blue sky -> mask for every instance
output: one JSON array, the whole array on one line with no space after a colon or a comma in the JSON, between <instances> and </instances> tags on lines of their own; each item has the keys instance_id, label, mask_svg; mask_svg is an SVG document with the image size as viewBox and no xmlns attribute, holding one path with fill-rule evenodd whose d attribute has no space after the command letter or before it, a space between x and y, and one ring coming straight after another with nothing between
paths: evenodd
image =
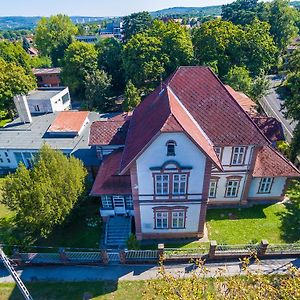
<instances>
[{"instance_id":1,"label":"blue sky","mask_svg":"<svg viewBox=\"0 0 300 300\"><path fill-rule=\"evenodd\" d=\"M217 5L232 2L232 0L0 0L0 16L48 16L53 14L62 13L70 15L91 16L105 16L126 15L130 13L145 10L151 11L176 6L202 6Z\"/></svg>"}]
</instances>

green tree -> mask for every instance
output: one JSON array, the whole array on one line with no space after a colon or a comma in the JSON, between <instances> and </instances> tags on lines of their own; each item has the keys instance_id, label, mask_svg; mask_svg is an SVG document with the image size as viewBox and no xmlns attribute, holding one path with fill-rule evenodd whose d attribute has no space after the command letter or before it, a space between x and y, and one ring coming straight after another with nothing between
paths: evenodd
<instances>
[{"instance_id":1,"label":"green tree","mask_svg":"<svg viewBox=\"0 0 300 300\"><path fill-rule=\"evenodd\" d=\"M296 23L298 19L298 13L296 9L290 6L290 0L274 0L267 4L268 15L269 17L268 21L271 26L270 32L273 37L276 44L278 48L282 51L287 47L292 38L296 36L298 31L297 25Z\"/></svg>"},{"instance_id":2,"label":"green tree","mask_svg":"<svg viewBox=\"0 0 300 300\"><path fill-rule=\"evenodd\" d=\"M16 213L16 222L19 227L23 229L25 242L41 236L46 238L55 226L61 224L69 214L78 200L84 189L85 183L86 171L81 161L73 157L69 158L59 151L51 149L48 145L44 145L40 150L35 161L34 166L31 170L26 169L22 163L15 173L7 176L3 189L3 196L0 202L8 207L8 208Z\"/></svg>"},{"instance_id":3,"label":"green tree","mask_svg":"<svg viewBox=\"0 0 300 300\"><path fill-rule=\"evenodd\" d=\"M40 53L44 56L50 56L54 64L55 63L59 63L59 60L62 59L64 51L72 41L72 37L77 34L78 30L69 17L65 15L60 14L55 16L48 18L43 17L38 23L36 29L35 38L35 42Z\"/></svg>"},{"instance_id":4,"label":"green tree","mask_svg":"<svg viewBox=\"0 0 300 300\"><path fill-rule=\"evenodd\" d=\"M109 94L111 85L111 78L105 71L97 69L86 75L84 80L85 86L85 97L87 101L88 107L90 109L96 108L103 112L110 110L114 105L114 104L111 98L109 98Z\"/></svg>"},{"instance_id":5,"label":"green tree","mask_svg":"<svg viewBox=\"0 0 300 300\"><path fill-rule=\"evenodd\" d=\"M148 30L152 22L152 18L149 12L145 11L137 13L134 13L128 16L124 17L123 22L123 28L124 40L127 41L134 35L142 32Z\"/></svg>"},{"instance_id":6,"label":"green tree","mask_svg":"<svg viewBox=\"0 0 300 300\"><path fill-rule=\"evenodd\" d=\"M74 42L66 49L63 61L63 66L61 75L63 81L65 85L69 86L71 92L81 97L85 96L85 79L87 75L97 70L97 52L94 45L93 45L77 41Z\"/></svg>"},{"instance_id":7,"label":"green tree","mask_svg":"<svg viewBox=\"0 0 300 300\"><path fill-rule=\"evenodd\" d=\"M0 41L0 57L2 57L5 61L9 63L11 62L22 67L25 70L26 74L32 74L31 67L31 58L29 54L27 54L20 43L13 43L6 41Z\"/></svg>"},{"instance_id":8,"label":"green tree","mask_svg":"<svg viewBox=\"0 0 300 300\"><path fill-rule=\"evenodd\" d=\"M238 0L226 5L222 5L222 19L224 20L233 22L235 24L239 24L243 25L252 23L253 22L255 18L264 19L266 18L266 14L265 7L263 2L258 2L258 0Z\"/></svg>"},{"instance_id":9,"label":"green tree","mask_svg":"<svg viewBox=\"0 0 300 300\"><path fill-rule=\"evenodd\" d=\"M10 117L12 117L14 108L13 97L16 95L23 95L28 93L28 92L36 87L36 80L32 74L26 74L26 71L19 65L14 62L7 62L0 57L0 110L4 111L9 113Z\"/></svg>"},{"instance_id":10,"label":"green tree","mask_svg":"<svg viewBox=\"0 0 300 300\"><path fill-rule=\"evenodd\" d=\"M121 91L124 89L125 83L125 72L123 68L122 61L122 53L123 47L122 43L118 40L114 38L110 38L106 39L101 39L97 45L95 46L98 51L98 67L108 73L112 78L112 85L114 90Z\"/></svg>"},{"instance_id":11,"label":"green tree","mask_svg":"<svg viewBox=\"0 0 300 300\"><path fill-rule=\"evenodd\" d=\"M123 104L123 110L127 112L130 111L132 111L141 101L141 97L138 90L133 84L131 81L129 81L126 86L125 91L125 95L124 93L125 98Z\"/></svg>"},{"instance_id":12,"label":"green tree","mask_svg":"<svg viewBox=\"0 0 300 300\"><path fill-rule=\"evenodd\" d=\"M162 54L162 40L156 37L150 36L146 33L141 33L133 36L127 43L124 48L123 55L123 66L125 70L127 80L131 80L133 84L139 87L153 85L157 84L165 70L164 66L167 59L166 55Z\"/></svg>"},{"instance_id":13,"label":"green tree","mask_svg":"<svg viewBox=\"0 0 300 300\"><path fill-rule=\"evenodd\" d=\"M34 68L47 68L51 67L52 63L50 58L48 57L36 56L31 58L31 66Z\"/></svg>"},{"instance_id":14,"label":"green tree","mask_svg":"<svg viewBox=\"0 0 300 300\"><path fill-rule=\"evenodd\" d=\"M267 94L267 92L270 87L270 82L267 78L265 74L262 71L258 76L254 78L251 90L249 94L249 96L253 99L257 101Z\"/></svg>"},{"instance_id":15,"label":"green tree","mask_svg":"<svg viewBox=\"0 0 300 300\"><path fill-rule=\"evenodd\" d=\"M235 66L230 69L228 73L225 77L225 83L229 85L234 89L237 91L245 92L244 93L249 95L250 91L251 91L253 82L249 71L244 67L239 67Z\"/></svg>"}]
</instances>

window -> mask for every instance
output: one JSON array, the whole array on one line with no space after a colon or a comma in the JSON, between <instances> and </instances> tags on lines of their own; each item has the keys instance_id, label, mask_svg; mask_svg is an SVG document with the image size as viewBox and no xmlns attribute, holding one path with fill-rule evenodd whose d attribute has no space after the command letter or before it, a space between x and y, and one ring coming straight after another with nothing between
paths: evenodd
<instances>
[{"instance_id":1,"label":"window","mask_svg":"<svg viewBox=\"0 0 300 300\"><path fill-rule=\"evenodd\" d=\"M6 158L7 156L8 158L8 153L6 152L4 152Z\"/></svg>"},{"instance_id":2,"label":"window","mask_svg":"<svg viewBox=\"0 0 300 300\"><path fill-rule=\"evenodd\" d=\"M29 152L23 152L23 156L25 161L26 167L31 168L33 167L33 158L31 153Z\"/></svg>"},{"instance_id":3,"label":"window","mask_svg":"<svg viewBox=\"0 0 300 300\"><path fill-rule=\"evenodd\" d=\"M37 112L41 111L40 110L39 105L34 105L34 110Z\"/></svg>"},{"instance_id":4,"label":"window","mask_svg":"<svg viewBox=\"0 0 300 300\"><path fill-rule=\"evenodd\" d=\"M172 228L184 228L184 219L185 215L184 211L175 211L173 212L172 213Z\"/></svg>"},{"instance_id":5,"label":"window","mask_svg":"<svg viewBox=\"0 0 300 300\"><path fill-rule=\"evenodd\" d=\"M174 174L173 177L173 193L176 194L186 194L187 182L187 175L185 174Z\"/></svg>"},{"instance_id":6,"label":"window","mask_svg":"<svg viewBox=\"0 0 300 300\"><path fill-rule=\"evenodd\" d=\"M239 180L229 180L227 183L226 192L225 196L228 197L237 197L238 194Z\"/></svg>"},{"instance_id":7,"label":"window","mask_svg":"<svg viewBox=\"0 0 300 300\"><path fill-rule=\"evenodd\" d=\"M214 198L216 197L217 185L218 181L215 179L214 179L210 181L209 192L209 198Z\"/></svg>"},{"instance_id":8,"label":"window","mask_svg":"<svg viewBox=\"0 0 300 300\"><path fill-rule=\"evenodd\" d=\"M156 194L161 195L168 195L169 193L169 175L155 175L155 180Z\"/></svg>"},{"instance_id":9,"label":"window","mask_svg":"<svg viewBox=\"0 0 300 300\"><path fill-rule=\"evenodd\" d=\"M3 163L4 162L2 158L0 158L0 163Z\"/></svg>"},{"instance_id":10,"label":"window","mask_svg":"<svg viewBox=\"0 0 300 300\"><path fill-rule=\"evenodd\" d=\"M222 148L221 147L217 147L216 146L215 151L219 159L221 160Z\"/></svg>"},{"instance_id":11,"label":"window","mask_svg":"<svg viewBox=\"0 0 300 300\"><path fill-rule=\"evenodd\" d=\"M11 163L11 161L8 157L7 159L7 162L10 163Z\"/></svg>"},{"instance_id":12,"label":"window","mask_svg":"<svg viewBox=\"0 0 300 300\"><path fill-rule=\"evenodd\" d=\"M156 212L156 228L159 229L167 229L168 227L168 212Z\"/></svg>"},{"instance_id":13,"label":"window","mask_svg":"<svg viewBox=\"0 0 300 300\"><path fill-rule=\"evenodd\" d=\"M17 162L18 166L20 163L24 163L23 159L22 154L21 152L14 152L15 158Z\"/></svg>"},{"instance_id":14,"label":"window","mask_svg":"<svg viewBox=\"0 0 300 300\"><path fill-rule=\"evenodd\" d=\"M258 193L270 193L273 181L273 178L269 177L265 177L267 178L261 178L259 189Z\"/></svg>"},{"instance_id":15,"label":"window","mask_svg":"<svg viewBox=\"0 0 300 300\"><path fill-rule=\"evenodd\" d=\"M234 165L243 165L244 161L245 153L245 147L235 147L233 148L232 159L231 164Z\"/></svg>"},{"instance_id":16,"label":"window","mask_svg":"<svg viewBox=\"0 0 300 300\"><path fill-rule=\"evenodd\" d=\"M103 209L107 209L112 208L112 201L110 196L103 196L101 197L102 203L102 207Z\"/></svg>"},{"instance_id":17,"label":"window","mask_svg":"<svg viewBox=\"0 0 300 300\"><path fill-rule=\"evenodd\" d=\"M176 142L174 141L168 141L166 145L167 147L167 156L175 156L175 150Z\"/></svg>"},{"instance_id":18,"label":"window","mask_svg":"<svg viewBox=\"0 0 300 300\"><path fill-rule=\"evenodd\" d=\"M128 209L133 209L133 201L132 196L127 196L125 197L126 207Z\"/></svg>"}]
</instances>

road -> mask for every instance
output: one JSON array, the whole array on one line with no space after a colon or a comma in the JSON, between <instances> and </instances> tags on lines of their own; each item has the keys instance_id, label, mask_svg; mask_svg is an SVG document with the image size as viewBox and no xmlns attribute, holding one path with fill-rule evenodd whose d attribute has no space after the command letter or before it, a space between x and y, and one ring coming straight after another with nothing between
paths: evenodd
<instances>
[{"instance_id":1,"label":"road","mask_svg":"<svg viewBox=\"0 0 300 300\"><path fill-rule=\"evenodd\" d=\"M63 281L67 282L82 281L95 281L110 280L114 281L121 280L141 280L156 279L158 275L158 267L154 265L110 265L108 266L58 266L28 267L18 270L18 273L24 282L49 281ZM292 258L290 259L273 259L263 260L258 264L253 264L249 266L249 270L253 272L261 272L265 274L284 274L290 266L294 266L300 269L300 258ZM225 262L211 262L204 265L207 269L206 277L212 277L222 269L223 271L222 275L225 276L241 275L241 267L238 261L223 263ZM189 276L194 268L194 264L178 264L166 266L167 271L176 276ZM0 283L14 282L13 280L4 268L0 267Z\"/></svg>"},{"instance_id":2,"label":"road","mask_svg":"<svg viewBox=\"0 0 300 300\"><path fill-rule=\"evenodd\" d=\"M279 121L282 123L285 134L288 142L290 142L293 136L293 131L295 127L296 123L291 121L291 120L285 118L283 114L283 111L281 111L281 105L283 104L283 100L282 99L281 100L279 95L276 91L276 88L281 84L282 80L282 78L278 76L269 76L270 82L270 88L266 96L262 97L264 98L260 100L260 103L267 115L270 116L274 117Z\"/></svg>"}]
</instances>

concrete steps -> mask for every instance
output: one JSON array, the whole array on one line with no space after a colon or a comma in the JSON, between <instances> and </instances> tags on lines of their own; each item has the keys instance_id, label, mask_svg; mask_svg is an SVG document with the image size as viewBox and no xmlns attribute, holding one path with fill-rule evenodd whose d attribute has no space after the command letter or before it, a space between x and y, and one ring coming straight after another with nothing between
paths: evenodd
<instances>
[{"instance_id":1,"label":"concrete steps","mask_svg":"<svg viewBox=\"0 0 300 300\"><path fill-rule=\"evenodd\" d=\"M116 216L114 217L109 217L109 219L106 226L106 237L105 241L106 243L106 247L111 248L122 248L126 247L126 243L129 236L131 232L131 219L130 217L120 216Z\"/></svg>"}]
</instances>

